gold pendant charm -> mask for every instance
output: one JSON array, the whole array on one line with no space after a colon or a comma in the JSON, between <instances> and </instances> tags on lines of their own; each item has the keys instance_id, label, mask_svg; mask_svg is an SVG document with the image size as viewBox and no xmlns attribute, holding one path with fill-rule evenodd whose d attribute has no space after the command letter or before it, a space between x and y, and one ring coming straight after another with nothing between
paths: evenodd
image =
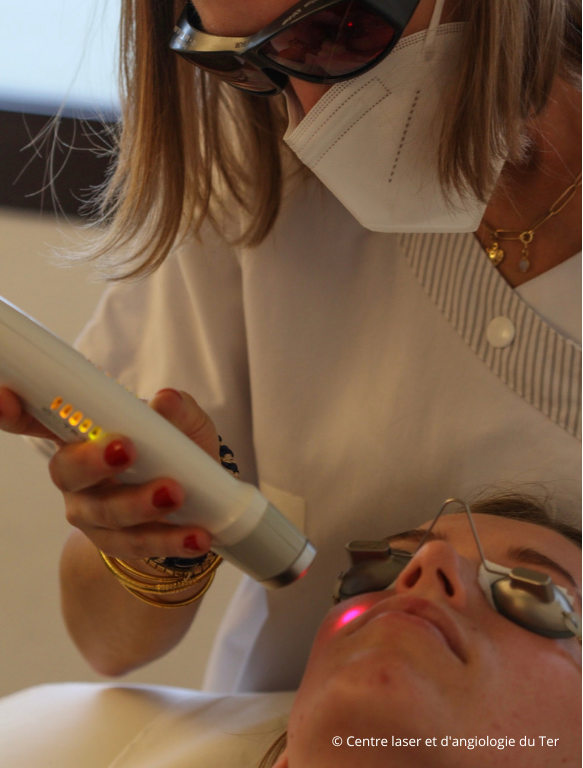
<instances>
[{"instance_id":1,"label":"gold pendant charm","mask_svg":"<svg viewBox=\"0 0 583 768\"><path fill-rule=\"evenodd\" d=\"M487 254L493 265L497 267L502 261L505 255L504 251L499 248L498 242L494 242L491 247L486 249Z\"/></svg>"},{"instance_id":2,"label":"gold pendant charm","mask_svg":"<svg viewBox=\"0 0 583 768\"><path fill-rule=\"evenodd\" d=\"M530 268L530 264L528 248L529 244L533 241L534 233L531 229L520 234L519 239L523 245L522 254L518 264L518 268L521 273L526 273Z\"/></svg>"}]
</instances>

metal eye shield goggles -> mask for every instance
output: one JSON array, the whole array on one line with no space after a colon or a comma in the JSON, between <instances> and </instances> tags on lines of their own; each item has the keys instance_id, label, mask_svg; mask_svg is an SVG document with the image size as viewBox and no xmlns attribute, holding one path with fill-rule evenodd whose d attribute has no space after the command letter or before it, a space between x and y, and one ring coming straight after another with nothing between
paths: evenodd
<instances>
[{"instance_id":1,"label":"metal eye shield goggles","mask_svg":"<svg viewBox=\"0 0 583 768\"><path fill-rule=\"evenodd\" d=\"M481 561L478 577L479 584L492 607L504 617L530 631L549 638L563 638L576 637L581 644L582 624L580 616L573 611L573 600L565 588L556 585L548 574L522 567L508 568L486 560L477 533L469 506L462 500L452 498L445 501L414 553L392 548L386 541L353 541L346 546L353 565L339 576L333 596L335 603L366 593L391 589L400 574L425 543L437 521L447 506L453 503L461 505L464 509L476 543Z\"/></svg>"}]
</instances>

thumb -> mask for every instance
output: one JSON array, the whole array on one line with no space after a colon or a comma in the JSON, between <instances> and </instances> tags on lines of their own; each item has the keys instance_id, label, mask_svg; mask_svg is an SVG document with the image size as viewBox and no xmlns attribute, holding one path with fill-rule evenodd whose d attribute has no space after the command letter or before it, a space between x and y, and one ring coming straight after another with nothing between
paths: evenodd
<instances>
[{"instance_id":1,"label":"thumb","mask_svg":"<svg viewBox=\"0 0 583 768\"><path fill-rule=\"evenodd\" d=\"M155 397L148 403L151 407L176 427L218 462L220 462L219 451L219 441L216 429L213 422L209 416L188 393L171 389L162 389L156 393Z\"/></svg>"},{"instance_id":2,"label":"thumb","mask_svg":"<svg viewBox=\"0 0 583 768\"><path fill-rule=\"evenodd\" d=\"M39 437L52 440L58 445L62 445L64 442L25 410L18 396L10 390L4 387L0 387L0 430L16 434L26 435L34 437Z\"/></svg>"}]
</instances>

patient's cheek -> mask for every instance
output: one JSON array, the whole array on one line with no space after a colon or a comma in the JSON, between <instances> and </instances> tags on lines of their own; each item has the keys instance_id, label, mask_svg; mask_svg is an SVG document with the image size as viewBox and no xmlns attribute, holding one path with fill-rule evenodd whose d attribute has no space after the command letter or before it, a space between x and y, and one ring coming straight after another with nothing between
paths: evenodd
<instances>
[{"instance_id":1,"label":"patient's cheek","mask_svg":"<svg viewBox=\"0 0 583 768\"><path fill-rule=\"evenodd\" d=\"M339 629L352 621L366 611L367 606L363 605L358 605L356 606L352 606L348 608L341 614L333 625L334 629Z\"/></svg>"},{"instance_id":2,"label":"patient's cheek","mask_svg":"<svg viewBox=\"0 0 583 768\"><path fill-rule=\"evenodd\" d=\"M327 653L329 648L338 640L342 643L345 636L351 633L351 625L371 607L370 595L362 598L356 598L340 603L330 610L320 627L312 648L311 657Z\"/></svg>"}]
</instances>

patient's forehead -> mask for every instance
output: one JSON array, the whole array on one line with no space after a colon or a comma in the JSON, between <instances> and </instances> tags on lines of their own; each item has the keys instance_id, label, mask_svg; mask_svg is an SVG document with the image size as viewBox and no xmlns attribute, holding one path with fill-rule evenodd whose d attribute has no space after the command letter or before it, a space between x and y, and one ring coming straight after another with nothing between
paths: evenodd
<instances>
[{"instance_id":1,"label":"patient's forehead","mask_svg":"<svg viewBox=\"0 0 583 768\"><path fill-rule=\"evenodd\" d=\"M489 560L505 565L511 566L517 564L508 553L514 549L531 549L555 561L568 570L580 588L581 584L581 549L573 542L555 531L530 523L493 515L481 514L474 514L473 518L485 556ZM478 554L467 516L463 512L441 516L433 530L437 535L446 537L461 555L475 559ZM426 528L430 526L430 521L419 527ZM536 564L529 567L536 568Z\"/></svg>"}]
</instances>

